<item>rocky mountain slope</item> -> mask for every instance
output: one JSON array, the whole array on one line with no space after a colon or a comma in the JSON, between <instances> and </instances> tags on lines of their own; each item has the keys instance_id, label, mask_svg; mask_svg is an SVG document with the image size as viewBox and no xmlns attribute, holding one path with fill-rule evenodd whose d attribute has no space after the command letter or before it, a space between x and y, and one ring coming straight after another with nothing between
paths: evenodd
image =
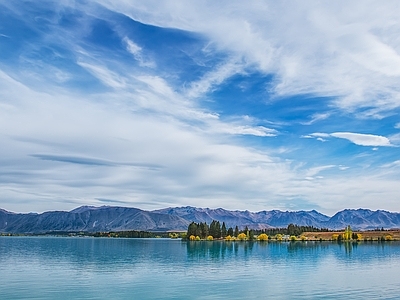
<instances>
[{"instance_id":1,"label":"rocky mountain slope","mask_svg":"<svg viewBox=\"0 0 400 300\"><path fill-rule=\"evenodd\" d=\"M0 232L36 233L52 231L85 231L89 232L110 231L136 230L161 231L176 230L178 229L183 230L187 228L189 222L177 216L141 210L136 208L114 207L87 207L80 207L69 212L59 211L53 211L40 214L19 214L2 211L0 211Z\"/></svg>"},{"instance_id":2,"label":"rocky mountain slope","mask_svg":"<svg viewBox=\"0 0 400 300\"><path fill-rule=\"evenodd\" d=\"M373 211L366 209L348 209L341 211L330 217L322 214L314 210L310 211L281 211L277 210L256 212L242 211L231 211L220 208L216 209L189 207L183 207L169 208L152 211L147 211L134 208L101 206L103 207L82 206L71 211L50 211L39 214L33 213L23 214L8 212L0 208L0 233L40 233L52 231L85 231L89 232L135 230L155 231L186 230L189 223L193 221L198 223L203 222L211 223L212 219L225 223L227 227L232 227L237 225L241 228L246 227L257 229L276 227L285 227L291 223L299 225L333 229L342 229L349 224L353 229L400 228L400 214L381 210Z\"/></svg>"}]
</instances>

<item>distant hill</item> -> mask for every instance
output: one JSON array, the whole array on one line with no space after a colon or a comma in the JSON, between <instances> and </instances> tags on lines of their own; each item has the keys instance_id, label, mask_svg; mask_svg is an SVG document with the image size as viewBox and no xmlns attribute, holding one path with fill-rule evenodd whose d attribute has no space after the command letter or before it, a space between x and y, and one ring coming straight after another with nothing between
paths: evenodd
<instances>
[{"instance_id":1,"label":"distant hill","mask_svg":"<svg viewBox=\"0 0 400 300\"><path fill-rule=\"evenodd\" d=\"M213 219L225 223L227 227L239 225L239 227L260 228L285 227L289 224L294 223L292 224L320 227L321 223L328 221L329 217L319 213L314 210L310 211L284 212L278 210L254 212L244 211L231 211L220 208L216 209L202 208L189 207L168 208L166 209L156 210L155 212L178 216L188 221L203 222L210 223Z\"/></svg>"},{"instance_id":2,"label":"distant hill","mask_svg":"<svg viewBox=\"0 0 400 300\"><path fill-rule=\"evenodd\" d=\"M0 232L13 233L39 233L51 231L85 231L89 232L110 231L137 230L155 231L184 230L188 227L189 222L177 216L141 210L136 208L114 207L93 207L83 206L69 212L59 211L53 211L40 214L18 214L2 211L0 211Z\"/></svg>"},{"instance_id":3,"label":"distant hill","mask_svg":"<svg viewBox=\"0 0 400 300\"><path fill-rule=\"evenodd\" d=\"M329 219L326 226L329 228L334 228L336 229L343 228L347 225L349 225L353 228L368 230L367 229L383 228L387 229L392 228L400 228L400 213L395 213L382 210L372 211L368 209L361 209L353 210L347 209L337 213Z\"/></svg>"},{"instance_id":4,"label":"distant hill","mask_svg":"<svg viewBox=\"0 0 400 300\"><path fill-rule=\"evenodd\" d=\"M101 206L103 207L83 206L68 212L64 211L50 211L39 214L33 213L23 214L10 212L0 209L0 233L42 233L52 231L74 232L79 231L93 232L108 231L140 230L147 231L161 231L186 230L189 223L193 221L198 223L203 222L211 223L212 219L225 223L228 228L238 225L241 229L247 226L254 229L259 229L275 227L287 227L290 223L305 226L312 226L320 228L341 229L348 225L355 229L361 229L366 230L380 228L400 228L400 214L381 210L373 211L366 209L348 209L341 211L330 217L322 214L314 210L310 211L282 211L278 210L254 212L244 211L231 211L220 208L216 209L189 207L179 207L148 211L135 208Z\"/></svg>"}]
</instances>

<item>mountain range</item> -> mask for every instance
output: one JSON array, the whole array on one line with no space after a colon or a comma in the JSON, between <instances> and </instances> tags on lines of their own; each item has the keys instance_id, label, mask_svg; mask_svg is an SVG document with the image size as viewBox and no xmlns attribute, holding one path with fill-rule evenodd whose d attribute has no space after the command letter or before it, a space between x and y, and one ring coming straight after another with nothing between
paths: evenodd
<instances>
[{"instance_id":1,"label":"mountain range","mask_svg":"<svg viewBox=\"0 0 400 300\"><path fill-rule=\"evenodd\" d=\"M276 210L255 212L245 211L233 211L220 208L214 209L207 208L185 207L166 208L152 211L148 211L135 208L106 206L97 207L89 206L82 206L70 211L52 211L41 213L15 213L0 209L0 233L28 233L61 232L73 232L82 231L89 232L134 230L153 231L185 231L191 222L205 222L209 224L214 220L225 222L227 228L237 226L242 229L246 226L255 229L260 229L278 227L287 227L290 223L302 226L313 226L318 228L341 229L348 225L357 230L364 230L380 228L391 229L400 227L400 213L390 212L382 210L373 211L368 209L347 209L337 212L334 216L330 217L313 210L309 211L284 211Z\"/></svg>"}]
</instances>

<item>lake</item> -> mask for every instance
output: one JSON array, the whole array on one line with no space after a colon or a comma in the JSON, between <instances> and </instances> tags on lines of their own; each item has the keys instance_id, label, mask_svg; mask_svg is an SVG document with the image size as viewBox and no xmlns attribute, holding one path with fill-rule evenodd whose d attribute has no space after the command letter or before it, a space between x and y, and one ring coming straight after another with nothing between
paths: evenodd
<instances>
[{"instance_id":1,"label":"lake","mask_svg":"<svg viewBox=\"0 0 400 300\"><path fill-rule=\"evenodd\" d=\"M221 241L207 242L184 242L179 240L161 239L127 239L60 237L0 237L0 299L14 299L346 299L400 299L400 242L362 242L358 244L322 242L225 242Z\"/></svg>"}]
</instances>

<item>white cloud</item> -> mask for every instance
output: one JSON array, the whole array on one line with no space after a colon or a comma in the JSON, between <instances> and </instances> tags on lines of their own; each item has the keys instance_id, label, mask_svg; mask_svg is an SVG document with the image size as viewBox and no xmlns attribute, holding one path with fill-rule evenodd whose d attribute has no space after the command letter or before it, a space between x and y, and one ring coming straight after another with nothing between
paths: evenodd
<instances>
[{"instance_id":1,"label":"white cloud","mask_svg":"<svg viewBox=\"0 0 400 300\"><path fill-rule=\"evenodd\" d=\"M398 123L396 123L394 127L397 129L400 129L400 122Z\"/></svg>"},{"instance_id":2,"label":"white cloud","mask_svg":"<svg viewBox=\"0 0 400 300\"><path fill-rule=\"evenodd\" d=\"M399 145L400 143L400 133L396 133L398 134L394 134L390 136L389 137L389 138L391 142L392 143L396 145Z\"/></svg>"},{"instance_id":3,"label":"white cloud","mask_svg":"<svg viewBox=\"0 0 400 300\"><path fill-rule=\"evenodd\" d=\"M128 38L126 37L122 39L124 41L126 45L127 51L131 53L135 59L139 62L139 65L145 67L149 67L153 68L157 65L152 61L151 61L144 59L143 54L142 48L131 40Z\"/></svg>"},{"instance_id":4,"label":"white cloud","mask_svg":"<svg viewBox=\"0 0 400 300\"><path fill-rule=\"evenodd\" d=\"M245 125L246 126L238 126L226 124L228 126L224 126L224 128L219 127L221 128L217 129L221 132L225 132L231 134L247 135L251 135L263 137L272 137L277 135L277 131L273 129L267 128L263 126L257 126L253 127Z\"/></svg>"},{"instance_id":5,"label":"white cloud","mask_svg":"<svg viewBox=\"0 0 400 300\"><path fill-rule=\"evenodd\" d=\"M396 160L396 161L386 164L385 164L380 167L385 168L391 168L395 167L396 168L400 167L400 160Z\"/></svg>"},{"instance_id":6,"label":"white cloud","mask_svg":"<svg viewBox=\"0 0 400 300\"><path fill-rule=\"evenodd\" d=\"M251 65L266 73L275 75L275 81L271 88L279 97L300 94L309 94L336 97L335 106L349 112L354 112L361 107L369 109L369 118L380 118L383 112L400 107L400 88L398 84L400 77L400 43L397 37L400 30L398 19L398 4L394 1L385 2L385 5L377 1L357 2L321 2L317 4L304 2L292 3L289 8L286 3L271 1L262 2L256 1L230 1L229 4L210 1L191 3L168 1L121 1L99 0L99 2L111 9L127 15L144 23L198 32L206 35L217 48L243 58L247 65Z\"/></svg>"},{"instance_id":7,"label":"white cloud","mask_svg":"<svg viewBox=\"0 0 400 300\"><path fill-rule=\"evenodd\" d=\"M393 146L388 138L382 136L376 135L367 134L363 134L347 132L336 132L331 134L331 136L338 138L346 139L357 145L366 146Z\"/></svg>"},{"instance_id":8,"label":"white cloud","mask_svg":"<svg viewBox=\"0 0 400 300\"><path fill-rule=\"evenodd\" d=\"M315 138L320 141L325 142L327 138L332 137L344 139L348 140L356 145L365 146L386 147L390 147L395 146L391 142L392 139L379 135L365 134L346 132L335 132L330 134L326 133L322 133L316 132L318 133L314 133L307 135L301 137L306 138ZM395 137L392 138L395 140Z\"/></svg>"},{"instance_id":9,"label":"white cloud","mask_svg":"<svg viewBox=\"0 0 400 300\"><path fill-rule=\"evenodd\" d=\"M103 83L106 85L115 89L120 89L126 87L126 79L125 79L118 74L112 71L107 69L106 67L89 63L88 62L78 61L77 64L86 69Z\"/></svg>"},{"instance_id":10,"label":"white cloud","mask_svg":"<svg viewBox=\"0 0 400 300\"><path fill-rule=\"evenodd\" d=\"M207 93L212 91L212 89L224 82L228 78L236 74L243 72L243 65L239 64L233 60L217 67L213 71L206 73L200 80L193 82L192 81L186 91L186 96L191 98L195 98L203 96Z\"/></svg>"},{"instance_id":11,"label":"white cloud","mask_svg":"<svg viewBox=\"0 0 400 300\"><path fill-rule=\"evenodd\" d=\"M322 120L326 119L330 117L330 113L317 113L311 116L311 120L306 122L302 122L301 124L306 125L311 125L316 122Z\"/></svg>"},{"instance_id":12,"label":"white cloud","mask_svg":"<svg viewBox=\"0 0 400 300\"><path fill-rule=\"evenodd\" d=\"M306 176L309 177L313 177L321 172L325 170L331 169L337 166L333 165L327 165L325 166L320 166L311 168L306 171Z\"/></svg>"},{"instance_id":13,"label":"white cloud","mask_svg":"<svg viewBox=\"0 0 400 300\"><path fill-rule=\"evenodd\" d=\"M130 38L125 37L124 40L126 42L127 46L127 50L137 59L141 59L141 54L142 48L129 39Z\"/></svg>"},{"instance_id":14,"label":"white cloud","mask_svg":"<svg viewBox=\"0 0 400 300\"><path fill-rule=\"evenodd\" d=\"M5 147L0 147L0 201L3 207L17 211L32 210L69 209L82 204L99 204L98 198L115 199L130 206L138 206L145 209L176 205L222 206L229 209L283 209L289 206L288 199L302 198L330 213L352 204L376 208L397 209L400 192L398 182L400 174L397 168L364 169L332 166L328 163L306 170L303 158L285 159L278 154L288 154L294 148L277 147L271 150L262 150L238 143L231 135L277 136L279 131L260 125L268 123L251 118L228 119L202 108L197 100L216 88L231 76L255 68L276 78L271 87L277 97L301 93L341 97L335 105L346 110L359 106L374 106L368 117L382 116L382 110L398 106L400 100L397 94L397 20L383 7L383 19L358 8L360 4L344 3L353 6L345 15L339 13L341 4L295 4L290 8L278 2L196 2L108 1L109 5L143 22L190 30L206 34L214 48L228 55L226 61L181 92L160 76L135 72L106 55L97 58L84 47L76 49L74 34L62 35L64 46L77 55L78 64L113 90L106 93L96 91L84 95L60 89L44 79L30 89L18 72L13 78L0 70L0 136ZM316 132L302 137L323 140L334 137L346 139L358 145L391 146L397 138L345 132L327 133ZM124 161L132 164L89 165L39 159L43 156L84 157L95 158L99 161ZM144 49L130 40L126 42L126 49L140 62L146 63ZM311 123L327 118L329 113L311 115ZM137 164L161 166L159 168L138 168ZM347 45L347 40L359 35L361 39ZM68 80L65 74L59 74L59 81ZM357 58L357 53L369 61L365 62ZM375 24L364 22L376 18ZM385 20L395 21L391 27ZM51 41L55 34L45 37Z\"/></svg>"},{"instance_id":15,"label":"white cloud","mask_svg":"<svg viewBox=\"0 0 400 300\"><path fill-rule=\"evenodd\" d=\"M313 133L308 136L310 136L316 138L314 137L322 138L326 138L330 137L330 134L317 132L315 133Z\"/></svg>"}]
</instances>

